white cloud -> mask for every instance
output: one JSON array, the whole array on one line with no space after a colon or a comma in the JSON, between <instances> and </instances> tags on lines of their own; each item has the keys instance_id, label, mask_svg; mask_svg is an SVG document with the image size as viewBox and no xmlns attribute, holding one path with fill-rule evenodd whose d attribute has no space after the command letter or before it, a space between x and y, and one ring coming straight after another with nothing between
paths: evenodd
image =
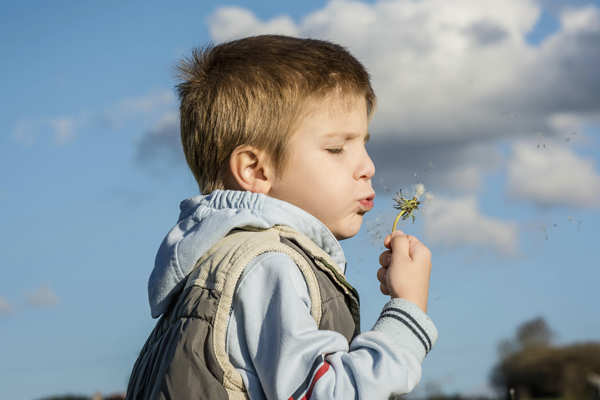
<instances>
[{"instance_id":1,"label":"white cloud","mask_svg":"<svg viewBox=\"0 0 600 400\"><path fill-rule=\"evenodd\" d=\"M444 172L443 179L451 183L456 191L461 192L474 192L481 186L482 178L482 167L475 165L457 165L456 167Z\"/></svg>"},{"instance_id":2,"label":"white cloud","mask_svg":"<svg viewBox=\"0 0 600 400\"><path fill-rule=\"evenodd\" d=\"M250 11L240 7L231 6L219 8L207 21L210 27L211 35L216 41L223 41L237 37L270 33L274 33L294 36L299 34L298 30L293 21L290 17L284 16L277 17L265 22L261 21Z\"/></svg>"},{"instance_id":3,"label":"white cloud","mask_svg":"<svg viewBox=\"0 0 600 400\"><path fill-rule=\"evenodd\" d=\"M48 286L44 285L27 295L27 300L28 304L38 307L54 306L59 303L59 299L55 292Z\"/></svg>"},{"instance_id":4,"label":"white cloud","mask_svg":"<svg viewBox=\"0 0 600 400\"><path fill-rule=\"evenodd\" d=\"M485 173L490 173L501 168L504 162L503 155L494 143L446 143L414 144L395 141L391 139L379 138L375 132L368 146L369 152L373 158L377 169L375 183L392 188L403 187L412 182L419 181L423 182L435 192L439 192L442 187L446 192L458 193L475 193L481 186Z\"/></svg>"},{"instance_id":5,"label":"white cloud","mask_svg":"<svg viewBox=\"0 0 600 400\"><path fill-rule=\"evenodd\" d=\"M510 221L504 221L484 215L480 212L475 196L469 196L450 198L437 195L423 207L424 223L424 234L427 240L435 244L450 247L456 247L464 245L471 245L488 248L503 256L513 256L517 254L518 248L518 236L517 223Z\"/></svg>"},{"instance_id":6,"label":"white cloud","mask_svg":"<svg viewBox=\"0 0 600 400\"><path fill-rule=\"evenodd\" d=\"M120 127L126 122L141 116L155 113L162 110L174 108L176 101L174 93L170 90L165 90L147 94L147 95L122 99L109 107L102 113L102 118L113 127Z\"/></svg>"},{"instance_id":7,"label":"white cloud","mask_svg":"<svg viewBox=\"0 0 600 400\"><path fill-rule=\"evenodd\" d=\"M146 95L127 98L119 100L102 110L84 111L76 114L17 121L13 130L13 136L16 141L29 146L33 145L42 134L51 133L54 144L63 145L75 139L82 130L92 127L100 127L106 129L116 129L121 127L127 122L145 115L152 115L163 110L174 108L175 104L175 97L171 90L162 90L164 91L153 92Z\"/></svg>"},{"instance_id":8,"label":"white cloud","mask_svg":"<svg viewBox=\"0 0 600 400\"><path fill-rule=\"evenodd\" d=\"M54 131L55 142L59 144L64 144L71 140L75 137L75 132L76 122L74 118L66 117L59 117L59 118L50 119L49 123Z\"/></svg>"},{"instance_id":9,"label":"white cloud","mask_svg":"<svg viewBox=\"0 0 600 400\"><path fill-rule=\"evenodd\" d=\"M571 8L564 10L560 17L561 23L565 30L570 32L575 31L582 31L598 29L600 26L600 11L595 7L591 5L578 8Z\"/></svg>"},{"instance_id":10,"label":"white cloud","mask_svg":"<svg viewBox=\"0 0 600 400\"><path fill-rule=\"evenodd\" d=\"M593 160L580 157L569 147L559 142L548 140L541 146L531 141L523 141L515 143L512 148L512 154L508 162L508 186L509 194L517 198L531 201L541 206L557 206L561 205L577 207L600 207L600 175Z\"/></svg>"},{"instance_id":11,"label":"white cloud","mask_svg":"<svg viewBox=\"0 0 600 400\"><path fill-rule=\"evenodd\" d=\"M4 315L11 314L13 311L13 309L11 305L2 297L0 297L0 315Z\"/></svg>"},{"instance_id":12,"label":"white cloud","mask_svg":"<svg viewBox=\"0 0 600 400\"><path fill-rule=\"evenodd\" d=\"M185 161L179 133L179 114L174 111L164 113L154 128L144 133L137 145L135 159L138 164L148 167L160 175L164 170L165 166L180 164Z\"/></svg>"},{"instance_id":13,"label":"white cloud","mask_svg":"<svg viewBox=\"0 0 600 400\"><path fill-rule=\"evenodd\" d=\"M152 112L160 107L174 105L175 97L171 90L167 90L154 93L150 93L149 95L130 98L126 98L118 103L117 107L119 112L127 113L131 112L146 113Z\"/></svg>"}]
</instances>

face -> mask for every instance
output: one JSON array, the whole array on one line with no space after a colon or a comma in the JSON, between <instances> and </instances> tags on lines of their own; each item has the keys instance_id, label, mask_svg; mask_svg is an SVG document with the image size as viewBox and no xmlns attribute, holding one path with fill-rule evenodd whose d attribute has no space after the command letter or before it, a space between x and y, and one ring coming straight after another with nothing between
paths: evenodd
<instances>
[{"instance_id":1,"label":"face","mask_svg":"<svg viewBox=\"0 0 600 400\"><path fill-rule=\"evenodd\" d=\"M365 98L360 96L344 97L331 95L321 99L310 102L305 116L298 124L289 141L287 149L288 156L284 170L274 178L268 195L291 203L303 209L316 217L327 226L339 240L351 237L358 233L364 214L373 207L374 192L370 183L375 171L374 165L364 146L368 138L368 122Z\"/></svg>"}]
</instances>

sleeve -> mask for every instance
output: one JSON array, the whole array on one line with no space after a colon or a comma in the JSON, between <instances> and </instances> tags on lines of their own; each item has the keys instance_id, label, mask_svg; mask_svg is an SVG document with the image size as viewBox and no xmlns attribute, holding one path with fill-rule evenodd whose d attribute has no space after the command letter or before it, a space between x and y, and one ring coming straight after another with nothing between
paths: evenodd
<instances>
[{"instance_id":1,"label":"sleeve","mask_svg":"<svg viewBox=\"0 0 600 400\"><path fill-rule=\"evenodd\" d=\"M238 285L235 296L227 334L227 350L233 364L241 374L252 399L286 399L290 400L311 399L387 399L391 393L409 393L421 378L421 363L437 339L437 331L431 319L411 302L401 299L393 299L385 305L379 318L372 329L360 334L349 344L343 335L333 331L319 330L310 313L310 299L304 278L292 259L281 253L267 253L258 257L248 265Z\"/></svg>"}]
</instances>

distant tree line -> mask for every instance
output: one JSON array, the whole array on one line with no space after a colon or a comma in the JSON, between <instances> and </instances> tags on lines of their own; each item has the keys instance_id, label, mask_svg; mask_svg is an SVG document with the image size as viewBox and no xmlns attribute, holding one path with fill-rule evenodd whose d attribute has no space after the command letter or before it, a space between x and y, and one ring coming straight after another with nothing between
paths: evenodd
<instances>
[{"instance_id":1,"label":"distant tree line","mask_svg":"<svg viewBox=\"0 0 600 400\"><path fill-rule=\"evenodd\" d=\"M600 399L597 387L593 379L600 374L600 342L579 343L562 346L552 345L554 334L543 318L539 317L522 323L518 328L514 338L502 341L499 345L499 360L492 370L490 376L490 382L506 399L513 399L560 398L564 400L581 400Z\"/></svg>"}]
</instances>

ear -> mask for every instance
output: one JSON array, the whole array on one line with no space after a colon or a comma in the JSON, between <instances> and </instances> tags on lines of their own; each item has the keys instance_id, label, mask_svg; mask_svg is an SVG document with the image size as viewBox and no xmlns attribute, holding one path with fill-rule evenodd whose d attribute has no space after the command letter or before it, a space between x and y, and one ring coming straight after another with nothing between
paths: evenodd
<instances>
[{"instance_id":1,"label":"ear","mask_svg":"<svg viewBox=\"0 0 600 400\"><path fill-rule=\"evenodd\" d=\"M240 145L234 149L229 158L228 185L236 189L250 191L250 192L267 194L271 188L273 176L273 171L270 160L266 152L249 145Z\"/></svg>"}]
</instances>

